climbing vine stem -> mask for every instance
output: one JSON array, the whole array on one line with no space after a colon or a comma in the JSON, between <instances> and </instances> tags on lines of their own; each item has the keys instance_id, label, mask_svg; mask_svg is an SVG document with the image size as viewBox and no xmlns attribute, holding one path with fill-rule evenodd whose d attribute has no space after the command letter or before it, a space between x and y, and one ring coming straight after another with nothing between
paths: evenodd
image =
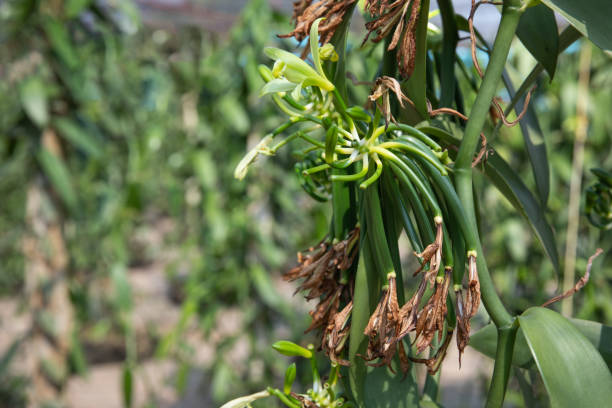
<instances>
[{"instance_id":1,"label":"climbing vine stem","mask_svg":"<svg viewBox=\"0 0 612 408\"><path fill-rule=\"evenodd\" d=\"M512 40L524 8L521 0L504 0L502 10L502 16L490 58L478 93L470 114L456 160L454 169L456 188L460 199L465 209L470 223L476 230L476 218L473 194L472 161L480 136L483 127L502 75ZM487 407L501 407L502 405L509 376L515 338L517 329L513 326L513 319L504 306L496 292L485 262L485 256L478 256L477 261L483 304L498 329L498 339L497 356L493 376L487 401ZM477 250L479 254L484 255L479 240Z\"/></svg>"}]
</instances>

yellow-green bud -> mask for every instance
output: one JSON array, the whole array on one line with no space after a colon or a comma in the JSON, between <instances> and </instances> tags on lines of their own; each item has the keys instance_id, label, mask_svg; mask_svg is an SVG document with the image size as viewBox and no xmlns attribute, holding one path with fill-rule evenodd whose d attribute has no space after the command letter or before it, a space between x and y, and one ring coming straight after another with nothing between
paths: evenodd
<instances>
[{"instance_id":1,"label":"yellow-green bud","mask_svg":"<svg viewBox=\"0 0 612 408\"><path fill-rule=\"evenodd\" d=\"M329 60L333 62L339 61L338 60L338 55L334 47L331 43L328 43L324 45L319 49L319 55L322 60Z\"/></svg>"}]
</instances>

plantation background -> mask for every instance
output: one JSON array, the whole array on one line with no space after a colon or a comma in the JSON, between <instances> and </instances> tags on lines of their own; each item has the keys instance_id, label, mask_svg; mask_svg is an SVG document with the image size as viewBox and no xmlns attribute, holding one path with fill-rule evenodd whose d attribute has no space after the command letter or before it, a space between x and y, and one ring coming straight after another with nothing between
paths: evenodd
<instances>
[{"instance_id":1,"label":"plantation background","mask_svg":"<svg viewBox=\"0 0 612 408\"><path fill-rule=\"evenodd\" d=\"M269 344L283 338L305 344L316 337L302 334L309 322L307 303L293 293L296 286L282 281L280 274L294 263L296 252L319 241L326 234L329 218L325 204L314 203L301 189L294 172L290 149L271 160L262 160L242 183L233 178L233 169L245 152L282 120L271 104L257 96L263 83L255 68L265 62L263 46L283 43L274 34L289 32L288 2L255 0L249 2L115 1L14 1L0 1L0 407L40 406L119 407L131 401L134 407L214 407L229 399L280 383L289 358L279 358ZM503 300L515 312L543 302L559 291L562 276L556 273L525 222L514 215L511 205L491 188L479 198L488 263ZM562 55L553 82L539 81L534 101L552 168L548 218L556 231L559 254L564 255L574 137L578 119L576 115L578 60L588 42L582 41ZM590 167L612 168L610 137L612 130L612 59L592 46L583 189L596 182ZM598 230L581 214L576 264L577 276L582 276L588 257L601 245L606 253L594 263L591 281L574 299L573 316L612 325L612 233ZM452 352L442 375L443 405L449 407L478 406L491 368L486 358L470 351L460 372ZM504 128L490 143L518 170L529 187L536 188L519 128ZM535 61L517 41L511 54L513 82L528 74ZM360 78L374 77L380 46L365 61L353 52L348 69ZM486 33L496 11L492 8L475 23ZM356 51L364 35L356 28L350 41ZM523 404L517 392L508 396L509 407ZM364 101L368 90L362 87L354 95ZM467 47L465 64L472 69ZM480 326L488 321L483 312Z\"/></svg>"}]
</instances>

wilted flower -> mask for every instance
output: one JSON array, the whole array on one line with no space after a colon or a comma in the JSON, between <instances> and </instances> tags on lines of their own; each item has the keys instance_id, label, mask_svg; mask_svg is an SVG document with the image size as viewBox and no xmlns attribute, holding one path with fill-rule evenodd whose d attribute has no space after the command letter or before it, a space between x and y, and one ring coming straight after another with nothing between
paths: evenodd
<instances>
[{"instance_id":1,"label":"wilted flower","mask_svg":"<svg viewBox=\"0 0 612 408\"><path fill-rule=\"evenodd\" d=\"M438 341L441 341L444 331L444 325L447 312L447 301L448 291L451 279L452 269L447 266L443 277L437 277L435 291L421 311L416 324L416 344L418 353L422 353L426 348L431 346L432 341L436 332L438 332Z\"/></svg>"},{"instance_id":2,"label":"wilted flower","mask_svg":"<svg viewBox=\"0 0 612 408\"><path fill-rule=\"evenodd\" d=\"M461 365L461 358L463 351L467 345L470 335L470 319L477 313L480 302L480 287L476 264L477 253L474 251L469 251L468 254L468 289L464 299L463 291L461 288L455 289L456 297L457 333L456 339L459 352L459 362Z\"/></svg>"},{"instance_id":3,"label":"wilted flower","mask_svg":"<svg viewBox=\"0 0 612 408\"><path fill-rule=\"evenodd\" d=\"M439 270L442 258L442 245L443 237L442 218L437 215L434 219L436 226L436 234L435 241L427 246L421 253L415 253L416 256L422 259L421 266L414 273L415 276L422 271L425 265L429 262L429 269L425 275L425 279L430 283L430 287L433 287L435 279Z\"/></svg>"},{"instance_id":4,"label":"wilted flower","mask_svg":"<svg viewBox=\"0 0 612 408\"><path fill-rule=\"evenodd\" d=\"M398 337L401 327L400 314L400 310L397 298L396 277L394 272L388 274L388 284L384 291L383 295L374 312L371 316L363 333L369 338L368 346L365 358L368 362L379 358L380 362L376 364L370 364L376 366L385 365L390 366L393 357L397 347Z\"/></svg>"},{"instance_id":5,"label":"wilted flower","mask_svg":"<svg viewBox=\"0 0 612 408\"><path fill-rule=\"evenodd\" d=\"M246 176L248 169L249 165L255 161L259 154L269 154L268 146L273 139L273 135L266 135L260 142L243 157L236 167L234 173L234 177L241 180Z\"/></svg>"},{"instance_id":6,"label":"wilted flower","mask_svg":"<svg viewBox=\"0 0 612 408\"><path fill-rule=\"evenodd\" d=\"M334 317L328 321L327 325L323 331L321 347L329 357L331 361L343 365L349 365L349 361L339 358L338 356L342 351L347 340L350 328L349 321L353 305L351 300L340 312L336 313Z\"/></svg>"},{"instance_id":7,"label":"wilted flower","mask_svg":"<svg viewBox=\"0 0 612 408\"><path fill-rule=\"evenodd\" d=\"M389 93L390 91L394 93L401 107L404 108L403 101L407 101L413 106L413 102L402 92L400 83L394 78L387 76L382 76L377 79L372 89L371 93L368 97L369 101L375 102L377 106L385 118L385 122L388 124L390 120L395 122L395 120L391 114ZM382 104L378 102L382 98Z\"/></svg>"},{"instance_id":8,"label":"wilted flower","mask_svg":"<svg viewBox=\"0 0 612 408\"><path fill-rule=\"evenodd\" d=\"M337 357L341 351L349 331L349 317L352 310L352 303L350 299L350 282L344 282L340 274L351 266L358 252L359 228L357 227L349 233L346 239L333 244L324 240L314 247L303 253L298 254L298 266L284 274L284 279L290 281L304 279L295 292L302 291L307 292L305 296L308 300L319 298L319 302L311 312L312 321L306 332L322 327L322 348L329 355L331 360L343 364L347 363ZM340 311L340 304L343 299L348 300L346 306Z\"/></svg>"},{"instance_id":9,"label":"wilted flower","mask_svg":"<svg viewBox=\"0 0 612 408\"><path fill-rule=\"evenodd\" d=\"M374 19L367 23L368 34L363 42L365 43L372 32L377 34L373 41L378 43L393 31L393 36L388 46L387 50L391 51L397 47L401 39L401 44L397 52L397 59L400 72L403 77L408 77L412 74L415 65L416 47L416 27L421 6L421 0L367 0L365 8ZM407 22L405 17L409 8L411 10Z\"/></svg>"},{"instance_id":10,"label":"wilted flower","mask_svg":"<svg viewBox=\"0 0 612 408\"><path fill-rule=\"evenodd\" d=\"M311 27L316 20L324 17L325 19L317 31L320 36L320 43L325 44L330 41L341 22L348 9L352 7L356 0L324 0L313 2L313 0L298 0L293 3L293 13L292 20L295 24L295 28L291 33L284 35L278 35L282 38L293 37L300 42L309 35L313 35Z\"/></svg>"}]
</instances>

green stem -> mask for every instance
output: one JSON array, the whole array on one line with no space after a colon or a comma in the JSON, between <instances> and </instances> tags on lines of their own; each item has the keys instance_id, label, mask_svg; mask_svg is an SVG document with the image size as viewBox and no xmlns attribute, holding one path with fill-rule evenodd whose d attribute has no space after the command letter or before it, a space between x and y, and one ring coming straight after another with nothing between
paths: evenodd
<instances>
[{"instance_id":1,"label":"green stem","mask_svg":"<svg viewBox=\"0 0 612 408\"><path fill-rule=\"evenodd\" d=\"M501 78L511 44L515 34L518 23L523 11L521 0L504 0L501 19L489 62L478 93L470 114L455 164L455 180L458 194L465 210L470 224L476 232L476 217L473 194L472 172L471 163L494 96ZM497 353L494 372L486 406L489 408L502 406L509 375L516 329L511 329L512 317L505 308L494 288L484 257L479 238L477 264L479 277L481 284L481 294L484 306L495 324L499 329Z\"/></svg>"},{"instance_id":2,"label":"green stem","mask_svg":"<svg viewBox=\"0 0 612 408\"><path fill-rule=\"evenodd\" d=\"M455 167L462 171L471 170L471 162L479 140L479 136L488 115L492 100L497 90L506 61L512 40L522 12L520 0L505 0L502 12L502 16L490 59L481 85L467 122L463 140L458 153Z\"/></svg>"},{"instance_id":3,"label":"green stem","mask_svg":"<svg viewBox=\"0 0 612 408\"><path fill-rule=\"evenodd\" d=\"M496 92L514 35L522 12L520 0L505 0L502 12L502 17L494 44L492 53L480 88L470 114L465 131L455 163L455 180L458 194L470 223L476 232L476 218L473 195L472 174L472 159L479 141L481 131L484 125L493 98ZM481 283L482 298L484 305L497 327L508 325L512 319L495 291L493 284L486 265L479 239L477 250L479 254L477 258L479 276Z\"/></svg>"},{"instance_id":4,"label":"green stem","mask_svg":"<svg viewBox=\"0 0 612 408\"><path fill-rule=\"evenodd\" d=\"M505 326L498 329L498 337L494 370L487 398L486 408L493 408L502 407L503 402L512 365L512 361L514 345L518 328L518 324L515 323L510 326Z\"/></svg>"}]
</instances>

